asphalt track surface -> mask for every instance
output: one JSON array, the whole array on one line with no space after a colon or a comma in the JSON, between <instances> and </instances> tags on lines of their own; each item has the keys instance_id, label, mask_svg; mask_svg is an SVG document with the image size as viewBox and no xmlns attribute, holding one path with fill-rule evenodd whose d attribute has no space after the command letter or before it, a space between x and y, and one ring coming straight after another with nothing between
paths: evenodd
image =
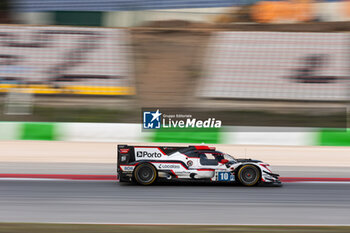
<instances>
[{"instance_id":1,"label":"asphalt track surface","mask_svg":"<svg viewBox=\"0 0 350 233\"><path fill-rule=\"evenodd\" d=\"M120 184L113 181L78 181L6 180L0 180L0 222L60 222L99 223L192 224L283 224L350 225L350 183L288 183L281 187L246 187L227 185L193 184L165 184L146 187L129 184Z\"/></svg>"}]
</instances>

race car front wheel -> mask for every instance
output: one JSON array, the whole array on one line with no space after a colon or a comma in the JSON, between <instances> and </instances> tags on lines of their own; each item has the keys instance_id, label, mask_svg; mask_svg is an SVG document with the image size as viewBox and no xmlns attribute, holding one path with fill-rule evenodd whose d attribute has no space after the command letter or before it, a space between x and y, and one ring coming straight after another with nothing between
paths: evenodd
<instances>
[{"instance_id":1,"label":"race car front wheel","mask_svg":"<svg viewBox=\"0 0 350 233\"><path fill-rule=\"evenodd\" d=\"M258 168L256 166L248 164L241 167L238 172L238 179L240 182L242 184L246 186L253 186L257 184L260 180L260 172Z\"/></svg>"},{"instance_id":2,"label":"race car front wheel","mask_svg":"<svg viewBox=\"0 0 350 233\"><path fill-rule=\"evenodd\" d=\"M156 181L157 177L157 171L153 165L146 163L140 165L135 168L134 175L135 180L138 184L145 185L150 185Z\"/></svg>"}]
</instances>

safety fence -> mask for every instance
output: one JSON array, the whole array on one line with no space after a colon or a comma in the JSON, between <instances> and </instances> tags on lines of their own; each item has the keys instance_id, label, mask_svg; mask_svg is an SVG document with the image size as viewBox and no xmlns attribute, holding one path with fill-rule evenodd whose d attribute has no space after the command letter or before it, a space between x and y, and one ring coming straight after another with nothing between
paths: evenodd
<instances>
[{"instance_id":1,"label":"safety fence","mask_svg":"<svg viewBox=\"0 0 350 233\"><path fill-rule=\"evenodd\" d=\"M173 131L169 132L162 130L157 130L153 132L141 132L142 124L125 124L103 123L62 123L6 122L0 122L0 140L49 140L72 141L85 141L104 142L127 143L153 142L162 143L189 143L198 144L202 143L213 144L257 145L297 146L350 146L350 129L339 131L329 129L315 128L311 129L303 128L261 127L225 127L221 129L210 132L206 131L188 134L180 131Z\"/></svg>"},{"instance_id":2,"label":"safety fence","mask_svg":"<svg viewBox=\"0 0 350 233\"><path fill-rule=\"evenodd\" d=\"M64 27L52 27L48 26L44 27L24 26L0 26L0 92L23 91L38 94L60 94L101 95L128 95L133 94L132 79L132 75L130 55L128 34L127 30L100 28Z\"/></svg>"}]
</instances>

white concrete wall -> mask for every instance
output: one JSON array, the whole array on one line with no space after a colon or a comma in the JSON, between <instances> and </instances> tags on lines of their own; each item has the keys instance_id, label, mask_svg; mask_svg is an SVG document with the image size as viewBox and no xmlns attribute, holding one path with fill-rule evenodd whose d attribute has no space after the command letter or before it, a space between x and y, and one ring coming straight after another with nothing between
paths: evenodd
<instances>
[{"instance_id":1,"label":"white concrete wall","mask_svg":"<svg viewBox=\"0 0 350 233\"><path fill-rule=\"evenodd\" d=\"M145 140L144 137L147 135L143 135L141 131L141 125L137 124L130 124L108 123L60 123L58 131L59 129L60 140L67 141L83 141L106 142L141 142Z\"/></svg>"}]
</instances>

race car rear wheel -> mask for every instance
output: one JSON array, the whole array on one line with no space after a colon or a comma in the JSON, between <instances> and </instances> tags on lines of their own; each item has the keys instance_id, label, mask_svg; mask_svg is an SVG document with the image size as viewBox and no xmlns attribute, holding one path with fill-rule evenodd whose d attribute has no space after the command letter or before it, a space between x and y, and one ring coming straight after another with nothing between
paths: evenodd
<instances>
[{"instance_id":1,"label":"race car rear wheel","mask_svg":"<svg viewBox=\"0 0 350 233\"><path fill-rule=\"evenodd\" d=\"M246 186L252 186L256 185L260 181L260 177L261 177L259 169L256 166L248 164L241 167L238 172L238 179L240 182L242 184Z\"/></svg>"},{"instance_id":2,"label":"race car rear wheel","mask_svg":"<svg viewBox=\"0 0 350 233\"><path fill-rule=\"evenodd\" d=\"M134 173L134 178L137 183L143 185L150 185L156 181L157 177L157 171L154 166L150 165L152 164L145 163L136 167Z\"/></svg>"}]
</instances>

